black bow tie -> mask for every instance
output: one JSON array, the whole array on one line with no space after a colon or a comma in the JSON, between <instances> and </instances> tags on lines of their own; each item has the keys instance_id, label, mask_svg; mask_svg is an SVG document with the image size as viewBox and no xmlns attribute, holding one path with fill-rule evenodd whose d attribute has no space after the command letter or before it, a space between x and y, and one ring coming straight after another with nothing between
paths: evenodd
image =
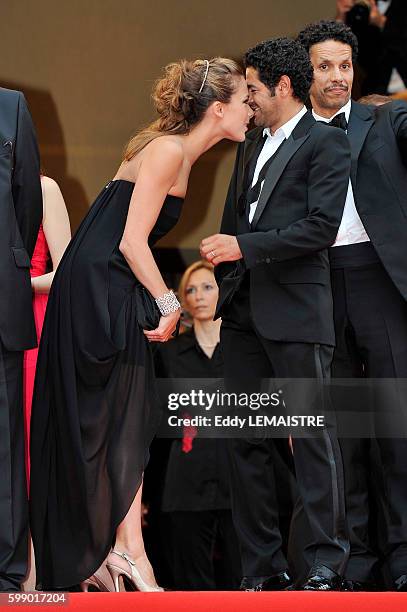
<instances>
[{"instance_id":1,"label":"black bow tie","mask_svg":"<svg viewBox=\"0 0 407 612\"><path fill-rule=\"evenodd\" d=\"M347 130L348 126L348 121L347 123L345 112L343 112L339 114L333 117L333 118L328 124L332 126L337 127L345 131Z\"/></svg>"}]
</instances>

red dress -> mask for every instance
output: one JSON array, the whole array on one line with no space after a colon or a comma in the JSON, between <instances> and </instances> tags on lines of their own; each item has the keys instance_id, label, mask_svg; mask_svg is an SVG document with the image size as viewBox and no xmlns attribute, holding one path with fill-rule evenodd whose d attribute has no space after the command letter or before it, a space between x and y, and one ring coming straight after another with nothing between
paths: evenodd
<instances>
[{"instance_id":1,"label":"red dress","mask_svg":"<svg viewBox=\"0 0 407 612\"><path fill-rule=\"evenodd\" d=\"M29 451L30 429L31 410L34 382L38 351L38 347L24 352L24 379L23 383L24 395L25 449L27 480L29 484L30 463L29 460ZM30 276L35 277L40 276L46 273L47 264L49 257L49 251L42 225L39 230L35 247L31 262ZM41 335L48 298L48 294L35 293L33 296L33 306L38 344Z\"/></svg>"}]
</instances>

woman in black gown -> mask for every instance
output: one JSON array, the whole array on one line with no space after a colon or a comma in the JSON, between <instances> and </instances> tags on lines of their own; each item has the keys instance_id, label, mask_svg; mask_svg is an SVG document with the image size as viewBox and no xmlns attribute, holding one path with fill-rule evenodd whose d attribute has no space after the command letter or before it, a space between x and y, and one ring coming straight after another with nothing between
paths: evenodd
<instances>
[{"instance_id":1,"label":"woman in black gown","mask_svg":"<svg viewBox=\"0 0 407 612\"><path fill-rule=\"evenodd\" d=\"M50 294L38 360L31 429L31 527L35 550L38 587L44 589L65 588L89 579L108 555L107 566L118 590L120 574L129 579L137 590L160 591L144 549L140 522L141 486L149 448L157 423L153 368L149 341L165 342L175 330L180 311L176 298L167 288L152 256L151 246L174 226L180 215L191 166L201 154L223 138L243 142L252 111L248 105L247 87L239 67L231 60L215 58L211 60L184 61L167 66L164 77L155 85L154 99L159 119L129 141L123 162L115 176L102 190L70 243L57 271ZM156 300L162 314L158 328L145 332L138 326L135 287L140 282Z\"/></svg>"}]
</instances>

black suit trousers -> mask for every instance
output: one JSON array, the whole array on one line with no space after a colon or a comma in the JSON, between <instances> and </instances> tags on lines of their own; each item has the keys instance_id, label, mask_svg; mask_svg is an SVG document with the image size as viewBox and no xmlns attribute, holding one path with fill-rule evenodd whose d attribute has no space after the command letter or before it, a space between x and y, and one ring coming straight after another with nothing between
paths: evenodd
<instances>
[{"instance_id":1,"label":"black suit trousers","mask_svg":"<svg viewBox=\"0 0 407 612\"><path fill-rule=\"evenodd\" d=\"M348 266L332 269L335 326L337 340L331 376L341 378L407 378L407 305L381 264L377 263L356 267ZM369 581L379 556L369 537L369 519L373 505L382 517L380 538L385 544L383 552L387 559L393 580L407 571L407 439L382 437L378 431L376 439L358 439L348 438L341 440L345 477L346 504L348 528L351 542L351 552L346 574L347 579ZM383 414L386 398L379 408ZM377 483L382 494L377 498ZM379 453L379 461L371 461ZM387 404L392 406L392 397ZM370 494L373 487L375 495ZM342 408L336 405L338 411Z\"/></svg>"},{"instance_id":2,"label":"black suit trousers","mask_svg":"<svg viewBox=\"0 0 407 612\"><path fill-rule=\"evenodd\" d=\"M282 540L278 522L278 512L274 468L270 446L276 442L271 439L232 439L229 444L232 479L232 510L241 548L243 572L247 576L269 576L287 569L287 562L282 551ZM336 438L327 427L319 437L298 437L293 440L294 458L298 489L311 527L311 538L304 552L309 565L320 563L339 573L343 572L347 559L349 548L345 528L343 477L340 449ZM233 298L222 324L221 341L225 366L225 378L244 381L251 378L297 378L320 379L329 377L333 348L325 345L267 340L256 332L250 313L249 289L246 283ZM307 414L307 397L303 397L301 413Z\"/></svg>"},{"instance_id":3,"label":"black suit trousers","mask_svg":"<svg viewBox=\"0 0 407 612\"><path fill-rule=\"evenodd\" d=\"M239 549L230 509L200 511L178 511L170 513L172 542L172 564L174 579L174 587L178 590L237 590L241 580L241 569Z\"/></svg>"},{"instance_id":4,"label":"black suit trousers","mask_svg":"<svg viewBox=\"0 0 407 612\"><path fill-rule=\"evenodd\" d=\"M2 471L0 481L0 591L19 590L27 571L28 551L28 511L27 488L24 457L24 431L22 386L23 364L23 352L9 352L0 342L0 443L1 465Z\"/></svg>"}]
</instances>

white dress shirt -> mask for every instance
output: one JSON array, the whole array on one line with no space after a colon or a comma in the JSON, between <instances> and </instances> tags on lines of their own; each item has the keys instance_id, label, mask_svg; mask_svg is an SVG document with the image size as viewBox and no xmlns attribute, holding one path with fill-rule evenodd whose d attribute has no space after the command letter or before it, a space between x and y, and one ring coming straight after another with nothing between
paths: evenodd
<instances>
[{"instance_id":1,"label":"white dress shirt","mask_svg":"<svg viewBox=\"0 0 407 612\"><path fill-rule=\"evenodd\" d=\"M299 112L287 122L279 128L272 134L269 128L265 128L263 131L263 136L268 135L256 163L256 165L251 186L253 187L257 181L261 170L264 165L277 150L284 140L289 138L292 132L302 117L306 114L307 110L304 105ZM251 223L257 207L258 200L250 204L249 219L249 223ZM261 187L259 198L264 184L263 180Z\"/></svg>"},{"instance_id":2,"label":"white dress shirt","mask_svg":"<svg viewBox=\"0 0 407 612\"><path fill-rule=\"evenodd\" d=\"M366 242L370 240L356 209L351 181L349 178L348 189L342 218L336 239L332 246L334 247ZM313 110L313 115L316 120L328 123L337 115L344 112L348 124L351 110L351 99L348 103L339 110L329 119L319 116Z\"/></svg>"}]
</instances>

